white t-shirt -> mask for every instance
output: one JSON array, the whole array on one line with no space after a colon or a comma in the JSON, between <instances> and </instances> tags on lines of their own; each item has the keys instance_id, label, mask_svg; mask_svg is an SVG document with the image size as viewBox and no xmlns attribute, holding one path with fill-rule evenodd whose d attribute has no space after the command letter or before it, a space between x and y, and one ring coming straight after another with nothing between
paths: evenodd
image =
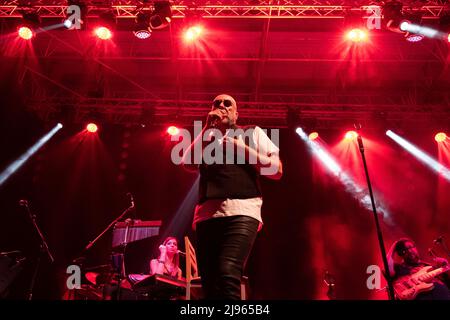
<instances>
[{"instance_id":1,"label":"white t-shirt","mask_svg":"<svg viewBox=\"0 0 450 320\"><path fill-rule=\"evenodd\" d=\"M210 199L196 206L193 224L194 231L197 223L208 219L215 218L242 215L252 217L259 221L260 223L258 230L260 230L263 223L261 215L261 209L263 201L261 197L253 197L255 198L241 199ZM259 154L265 155L269 157L279 157L279 149L270 139L267 135L260 127L256 126L253 131L253 145ZM237 139L244 141L240 134Z\"/></svg>"}]
</instances>

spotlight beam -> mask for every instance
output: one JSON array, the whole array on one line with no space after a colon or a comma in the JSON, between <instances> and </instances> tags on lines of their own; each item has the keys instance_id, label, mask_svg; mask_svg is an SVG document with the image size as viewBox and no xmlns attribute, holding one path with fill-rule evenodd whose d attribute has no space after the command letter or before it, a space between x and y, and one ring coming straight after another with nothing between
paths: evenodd
<instances>
[{"instance_id":1,"label":"spotlight beam","mask_svg":"<svg viewBox=\"0 0 450 320\"><path fill-rule=\"evenodd\" d=\"M12 175L30 158L46 143L63 127L59 122L52 130L43 136L43 137L16 160L7 167L0 175L0 186Z\"/></svg>"},{"instance_id":2,"label":"spotlight beam","mask_svg":"<svg viewBox=\"0 0 450 320\"><path fill-rule=\"evenodd\" d=\"M446 34L438 30L433 29L429 27L419 25L405 22L401 24L401 30L404 31L415 34L417 34L430 38L445 38Z\"/></svg>"},{"instance_id":3,"label":"spotlight beam","mask_svg":"<svg viewBox=\"0 0 450 320\"><path fill-rule=\"evenodd\" d=\"M311 153L319 159L325 166L344 186L346 191L350 193L356 200L360 202L365 209L372 211L372 204L369 193L358 185L351 176L346 173L332 156L318 143L314 140L310 140L305 132L300 128L296 128L297 133L307 145ZM385 218L389 218L390 218L390 215L386 209L380 206L376 207L377 212L382 213ZM385 222L392 223L390 219Z\"/></svg>"},{"instance_id":4,"label":"spotlight beam","mask_svg":"<svg viewBox=\"0 0 450 320\"><path fill-rule=\"evenodd\" d=\"M169 223L162 237L164 238L169 235L172 235L178 237L182 237L184 234L186 229L192 221L192 218L195 206L197 204L198 192L200 177L198 174L192 186L189 190L184 199Z\"/></svg>"},{"instance_id":5,"label":"spotlight beam","mask_svg":"<svg viewBox=\"0 0 450 320\"><path fill-rule=\"evenodd\" d=\"M420 161L438 174L442 175L446 180L450 181L450 169L449 169L434 159L426 153L414 145L390 130L386 130L386 135L388 136L405 149L413 155Z\"/></svg>"}]
</instances>

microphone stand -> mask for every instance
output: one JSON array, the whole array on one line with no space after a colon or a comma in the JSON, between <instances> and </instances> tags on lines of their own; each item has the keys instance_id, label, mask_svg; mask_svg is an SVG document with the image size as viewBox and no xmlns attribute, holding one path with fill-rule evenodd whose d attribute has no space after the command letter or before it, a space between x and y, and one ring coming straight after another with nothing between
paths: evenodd
<instances>
[{"instance_id":1,"label":"microphone stand","mask_svg":"<svg viewBox=\"0 0 450 320\"><path fill-rule=\"evenodd\" d=\"M123 218L126 214L134 209L134 203L132 203L132 205L126 209L125 210L124 212L108 225L95 239L89 242L87 246L83 249L83 253L89 250L100 238L114 226L117 222Z\"/></svg>"},{"instance_id":2,"label":"microphone stand","mask_svg":"<svg viewBox=\"0 0 450 320\"><path fill-rule=\"evenodd\" d=\"M18 203L22 206L26 208L29 217L32 223L34 228L39 236L40 240L40 250L32 277L29 289L28 290L28 295L27 299L32 301L34 287L36 282L38 273L40 268L42 257L45 254L49 259L51 264L54 262L54 258L50 251L47 243L44 236L39 227L36 221L36 215L32 213L30 209L26 200L22 200Z\"/></svg>"},{"instance_id":3,"label":"microphone stand","mask_svg":"<svg viewBox=\"0 0 450 320\"><path fill-rule=\"evenodd\" d=\"M372 187L370 179L366 160L365 156L363 143L362 138L359 132L361 128L360 124L359 126L355 126L358 130L357 140L363 163L370 197L371 201L372 207L376 228L378 240L383 262L384 267L385 271L385 277L387 281L388 296L390 300L395 300L394 289L393 290L392 279L389 270L388 262L387 260L383 237L381 229L378 218Z\"/></svg>"},{"instance_id":4,"label":"microphone stand","mask_svg":"<svg viewBox=\"0 0 450 320\"><path fill-rule=\"evenodd\" d=\"M448 256L450 257L450 251L444 241L442 236L442 239L436 242L435 243L440 245L443 250L447 255Z\"/></svg>"},{"instance_id":5,"label":"microphone stand","mask_svg":"<svg viewBox=\"0 0 450 320\"><path fill-rule=\"evenodd\" d=\"M83 250L82 253L81 257L77 258L73 260L74 263L85 260L86 259L82 256L106 233L118 222L123 218L130 212L135 209L135 206L133 196L130 194L126 194L130 196L131 200L131 205L127 208L115 219L93 240L89 242ZM121 272L119 272L119 292L120 293ZM122 261L122 265L124 265L124 261Z\"/></svg>"}]
</instances>

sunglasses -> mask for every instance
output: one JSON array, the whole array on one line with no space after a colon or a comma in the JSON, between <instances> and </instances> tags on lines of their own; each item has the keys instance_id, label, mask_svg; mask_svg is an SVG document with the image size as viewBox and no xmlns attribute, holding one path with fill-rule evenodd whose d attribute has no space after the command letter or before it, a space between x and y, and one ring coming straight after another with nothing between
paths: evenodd
<instances>
[{"instance_id":1,"label":"sunglasses","mask_svg":"<svg viewBox=\"0 0 450 320\"><path fill-rule=\"evenodd\" d=\"M234 104L233 103L231 100L227 99L218 99L213 101L213 105L215 108L219 108L222 102L225 107L230 107Z\"/></svg>"}]
</instances>

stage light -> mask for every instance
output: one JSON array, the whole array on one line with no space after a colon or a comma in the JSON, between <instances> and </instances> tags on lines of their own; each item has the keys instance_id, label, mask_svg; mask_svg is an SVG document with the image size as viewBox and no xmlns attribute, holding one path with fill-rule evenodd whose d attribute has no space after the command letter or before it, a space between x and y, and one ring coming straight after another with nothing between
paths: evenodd
<instances>
[{"instance_id":1,"label":"stage light","mask_svg":"<svg viewBox=\"0 0 450 320\"><path fill-rule=\"evenodd\" d=\"M401 22L400 25L400 30L404 31L408 31L408 29L411 24L411 22L406 20L405 20Z\"/></svg>"},{"instance_id":2,"label":"stage light","mask_svg":"<svg viewBox=\"0 0 450 320\"><path fill-rule=\"evenodd\" d=\"M167 133L172 136L179 134L177 133L179 133L179 129L175 126L170 126L169 128L168 126Z\"/></svg>"},{"instance_id":3,"label":"stage light","mask_svg":"<svg viewBox=\"0 0 450 320\"><path fill-rule=\"evenodd\" d=\"M308 138L311 140L316 140L319 136L320 135L316 132L313 132L309 134Z\"/></svg>"},{"instance_id":4,"label":"stage light","mask_svg":"<svg viewBox=\"0 0 450 320\"><path fill-rule=\"evenodd\" d=\"M367 31L357 28L355 28L347 32L346 36L347 40L349 40L353 42L363 42L367 40L368 36Z\"/></svg>"},{"instance_id":5,"label":"stage light","mask_svg":"<svg viewBox=\"0 0 450 320\"><path fill-rule=\"evenodd\" d=\"M72 21L68 19L64 20L63 24L67 29L71 29L73 25Z\"/></svg>"},{"instance_id":6,"label":"stage light","mask_svg":"<svg viewBox=\"0 0 450 320\"><path fill-rule=\"evenodd\" d=\"M413 23L402 23L401 28L402 31L406 32L405 38L406 37L407 38L415 36L419 35L423 37L434 38L435 38L442 34L443 33L439 31L428 27Z\"/></svg>"},{"instance_id":7,"label":"stage light","mask_svg":"<svg viewBox=\"0 0 450 320\"><path fill-rule=\"evenodd\" d=\"M386 27L391 31L404 34L407 41L412 42L418 42L424 39L425 37L432 38L440 37L442 34L442 32L426 26L422 26L422 13L418 12L402 12L402 4L396 1L387 4L389 9L389 4L392 4L392 8L387 10L386 14L384 16L386 23Z\"/></svg>"},{"instance_id":8,"label":"stage light","mask_svg":"<svg viewBox=\"0 0 450 320\"><path fill-rule=\"evenodd\" d=\"M446 133L442 132L440 132L435 135L435 141L438 142L444 142L447 138L447 137Z\"/></svg>"},{"instance_id":9,"label":"stage light","mask_svg":"<svg viewBox=\"0 0 450 320\"><path fill-rule=\"evenodd\" d=\"M25 40L29 40L33 38L35 36L35 32L33 30L37 29L40 25L41 21L39 14L35 11L31 11L33 12L26 12L22 13L23 21L18 29L18 36L23 39Z\"/></svg>"},{"instance_id":10,"label":"stage light","mask_svg":"<svg viewBox=\"0 0 450 320\"><path fill-rule=\"evenodd\" d=\"M136 37L140 39L148 39L151 35L151 29L149 23L149 21L150 17L148 13L143 12L139 12L136 16L136 24L135 24L133 32Z\"/></svg>"},{"instance_id":11,"label":"stage light","mask_svg":"<svg viewBox=\"0 0 450 320\"><path fill-rule=\"evenodd\" d=\"M357 133L354 131L350 131L346 132L345 136L345 140L348 141L352 141L356 139L357 137Z\"/></svg>"},{"instance_id":12,"label":"stage light","mask_svg":"<svg viewBox=\"0 0 450 320\"><path fill-rule=\"evenodd\" d=\"M98 128L96 124L92 123L90 123L86 126L86 130L91 133L93 133L97 132Z\"/></svg>"},{"instance_id":13,"label":"stage light","mask_svg":"<svg viewBox=\"0 0 450 320\"><path fill-rule=\"evenodd\" d=\"M66 29L73 30L80 30L85 29L84 22L88 9L86 3L84 3L84 0L68 0L68 6L65 12L65 16L62 21L63 25Z\"/></svg>"},{"instance_id":14,"label":"stage light","mask_svg":"<svg viewBox=\"0 0 450 320\"><path fill-rule=\"evenodd\" d=\"M199 38L201 35L203 31L203 27L199 25L195 25L187 28L184 33L184 38L186 42L192 42Z\"/></svg>"},{"instance_id":15,"label":"stage light","mask_svg":"<svg viewBox=\"0 0 450 320\"><path fill-rule=\"evenodd\" d=\"M382 8L382 12L383 20L385 24L386 28L394 32L402 32L400 29L400 24L404 21L402 12L403 6L402 2L397 1L393 0L395 1L390 1L385 3Z\"/></svg>"},{"instance_id":16,"label":"stage light","mask_svg":"<svg viewBox=\"0 0 450 320\"><path fill-rule=\"evenodd\" d=\"M56 134L56 132L60 130L63 126L61 123L58 123L51 131L46 134L15 161L8 166L4 171L0 173L0 186L12 175L30 158L45 144Z\"/></svg>"},{"instance_id":17,"label":"stage light","mask_svg":"<svg viewBox=\"0 0 450 320\"><path fill-rule=\"evenodd\" d=\"M150 17L149 22L151 28L156 30L157 29L161 29L167 27L171 21L172 17L171 7L169 1L155 1L154 5L154 9Z\"/></svg>"},{"instance_id":18,"label":"stage light","mask_svg":"<svg viewBox=\"0 0 450 320\"><path fill-rule=\"evenodd\" d=\"M113 35L112 30L115 28L116 24L116 16L114 12L110 10L106 10L108 11L101 12L99 15L99 21L97 26L94 30L95 34L99 39L103 40L107 40L111 39Z\"/></svg>"},{"instance_id":19,"label":"stage light","mask_svg":"<svg viewBox=\"0 0 450 320\"><path fill-rule=\"evenodd\" d=\"M449 43L450 41L450 34L449 34L447 39L448 41Z\"/></svg>"},{"instance_id":20,"label":"stage light","mask_svg":"<svg viewBox=\"0 0 450 320\"><path fill-rule=\"evenodd\" d=\"M26 26L23 26L18 29L18 36L23 39L25 40L29 40L33 38L34 34L34 33L30 28Z\"/></svg>"},{"instance_id":21,"label":"stage light","mask_svg":"<svg viewBox=\"0 0 450 320\"><path fill-rule=\"evenodd\" d=\"M413 34L409 34L406 36L406 40L410 42L418 42L423 40L424 38L424 36L423 35Z\"/></svg>"},{"instance_id":22,"label":"stage light","mask_svg":"<svg viewBox=\"0 0 450 320\"><path fill-rule=\"evenodd\" d=\"M134 31L134 35L139 39L144 40L150 38L151 34L151 31L149 30L137 30L139 31Z\"/></svg>"},{"instance_id":23,"label":"stage light","mask_svg":"<svg viewBox=\"0 0 450 320\"><path fill-rule=\"evenodd\" d=\"M450 181L450 170L426 153L405 139L396 134L392 130L387 130L386 135L388 136L423 163L432 170L439 174L449 181Z\"/></svg>"},{"instance_id":24,"label":"stage light","mask_svg":"<svg viewBox=\"0 0 450 320\"><path fill-rule=\"evenodd\" d=\"M97 37L102 40L107 40L111 39L112 35L111 31L106 27L102 26L101 27L97 27L94 31Z\"/></svg>"}]
</instances>

